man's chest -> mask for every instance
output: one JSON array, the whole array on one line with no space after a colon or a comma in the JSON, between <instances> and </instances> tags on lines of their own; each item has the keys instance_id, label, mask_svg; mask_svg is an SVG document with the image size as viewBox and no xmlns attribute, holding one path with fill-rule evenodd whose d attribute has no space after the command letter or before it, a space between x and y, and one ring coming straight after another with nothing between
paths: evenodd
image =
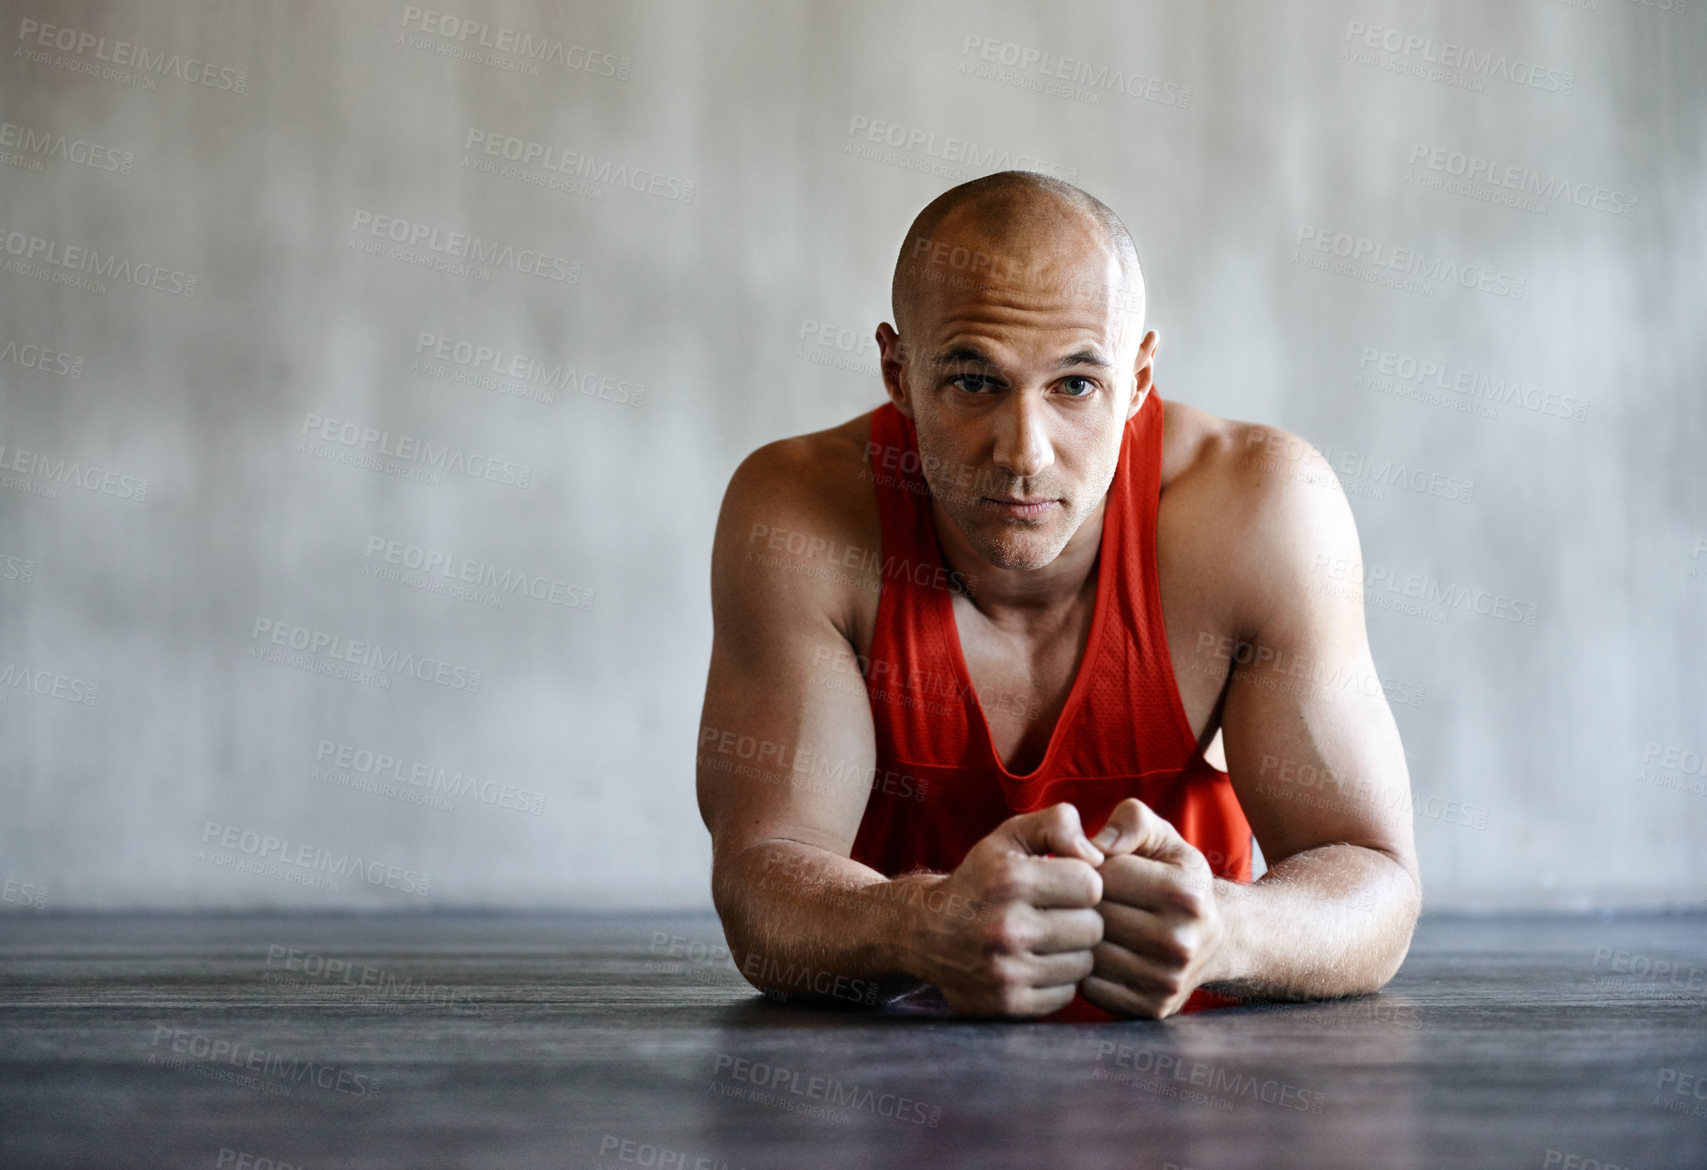
<instances>
[{"instance_id":1,"label":"man's chest","mask_svg":"<svg viewBox=\"0 0 1707 1170\"><path fill-rule=\"evenodd\" d=\"M1004 628L987 620L967 598L957 598L951 611L968 680L978 696L996 750L1012 773L1027 773L1040 763L1081 672L1126 669L1134 699L1175 686L1193 738L1201 742L1219 727L1218 705L1232 660L1220 652L1231 644L1212 592L1196 587L1190 580L1176 580L1160 589L1167 652L1142 661L1128 648L1108 645L1126 637L1115 618L1122 607L1114 607L1094 639L1095 589L1089 590L1084 604L1059 626L1039 631Z\"/></svg>"}]
</instances>

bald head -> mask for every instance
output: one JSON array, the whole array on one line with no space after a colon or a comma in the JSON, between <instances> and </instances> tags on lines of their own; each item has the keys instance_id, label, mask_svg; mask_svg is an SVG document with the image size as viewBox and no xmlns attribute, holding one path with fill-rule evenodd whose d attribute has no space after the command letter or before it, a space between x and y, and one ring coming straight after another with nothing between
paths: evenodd
<instances>
[{"instance_id":1,"label":"bald head","mask_svg":"<svg viewBox=\"0 0 1707 1170\"><path fill-rule=\"evenodd\" d=\"M1004 171L976 179L945 191L922 210L906 234L892 280L892 307L898 332L905 337L921 301L934 287L947 291L974 290L999 284L1027 285L1046 280L1076 296L1106 298L1112 307L1130 312L1140 326L1144 311L1144 286L1136 247L1129 232L1112 209L1076 186L1033 171Z\"/></svg>"}]
</instances>

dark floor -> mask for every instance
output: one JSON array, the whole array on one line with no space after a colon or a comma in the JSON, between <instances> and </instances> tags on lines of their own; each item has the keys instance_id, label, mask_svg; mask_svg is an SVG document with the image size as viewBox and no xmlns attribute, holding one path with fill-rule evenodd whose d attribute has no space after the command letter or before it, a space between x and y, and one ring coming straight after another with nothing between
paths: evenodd
<instances>
[{"instance_id":1,"label":"dark floor","mask_svg":"<svg viewBox=\"0 0 1707 1170\"><path fill-rule=\"evenodd\" d=\"M737 979L714 919L519 917L6 917L0 920L0 1167L187 1167L658 1167L691 1170L827 1167L1524 1167L1584 1170L1707 1166L1707 917L1425 919L1405 969L1381 997L1327 1004L1219 1010L1152 1024L1000 1025L770 1003Z\"/></svg>"}]
</instances>

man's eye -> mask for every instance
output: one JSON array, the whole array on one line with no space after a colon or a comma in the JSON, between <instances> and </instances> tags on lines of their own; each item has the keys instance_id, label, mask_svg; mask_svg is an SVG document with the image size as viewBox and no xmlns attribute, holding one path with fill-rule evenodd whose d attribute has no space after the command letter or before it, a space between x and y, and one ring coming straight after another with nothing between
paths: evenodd
<instances>
[{"instance_id":1,"label":"man's eye","mask_svg":"<svg viewBox=\"0 0 1707 1170\"><path fill-rule=\"evenodd\" d=\"M1069 397L1084 397L1094 392L1096 385L1093 381L1085 377L1071 376L1063 381L1063 386L1067 391Z\"/></svg>"},{"instance_id":2,"label":"man's eye","mask_svg":"<svg viewBox=\"0 0 1707 1170\"><path fill-rule=\"evenodd\" d=\"M992 385L992 380L986 376L974 374L963 374L952 378L952 384L963 390L972 393L980 393L988 391Z\"/></svg>"}]
</instances>

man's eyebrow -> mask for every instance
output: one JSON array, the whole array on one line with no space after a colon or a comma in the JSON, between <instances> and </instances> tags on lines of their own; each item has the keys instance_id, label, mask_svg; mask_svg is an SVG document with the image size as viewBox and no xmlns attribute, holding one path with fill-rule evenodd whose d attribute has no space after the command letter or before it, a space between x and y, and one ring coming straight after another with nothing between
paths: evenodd
<instances>
[{"instance_id":1,"label":"man's eyebrow","mask_svg":"<svg viewBox=\"0 0 1707 1170\"><path fill-rule=\"evenodd\" d=\"M1112 363L1099 352L1086 349L1066 356L1056 361L1056 369L1062 369L1082 365L1086 365L1102 369L1112 368Z\"/></svg>"},{"instance_id":2,"label":"man's eyebrow","mask_svg":"<svg viewBox=\"0 0 1707 1170\"><path fill-rule=\"evenodd\" d=\"M992 366L996 364L987 354L975 346L961 345L937 355L933 360L933 365L939 366L973 364Z\"/></svg>"},{"instance_id":3,"label":"man's eyebrow","mask_svg":"<svg viewBox=\"0 0 1707 1170\"><path fill-rule=\"evenodd\" d=\"M971 364L990 366L997 365L984 351L973 345L961 345L937 355L933 360L933 366L949 366ZM1057 370L1079 366L1089 366L1100 369L1111 369L1113 363L1096 350L1084 349L1058 359L1055 364Z\"/></svg>"}]
</instances>

